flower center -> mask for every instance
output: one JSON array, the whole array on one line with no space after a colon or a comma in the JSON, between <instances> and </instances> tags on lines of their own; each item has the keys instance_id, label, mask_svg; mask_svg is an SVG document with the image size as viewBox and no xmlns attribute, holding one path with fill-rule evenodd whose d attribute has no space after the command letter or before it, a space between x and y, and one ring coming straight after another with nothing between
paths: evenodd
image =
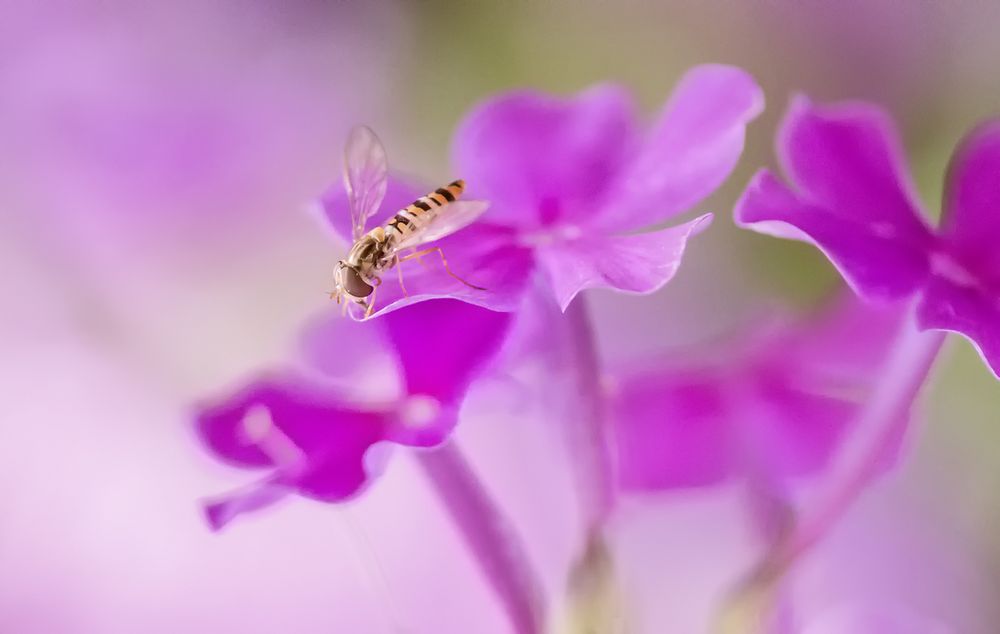
<instances>
[{"instance_id":1,"label":"flower center","mask_svg":"<svg viewBox=\"0 0 1000 634\"><path fill-rule=\"evenodd\" d=\"M532 248L547 246L557 242L576 240L583 235L583 230L577 225L567 224L563 224L543 228L537 231L520 234L518 241L521 246Z\"/></svg>"},{"instance_id":2,"label":"flower center","mask_svg":"<svg viewBox=\"0 0 1000 634\"><path fill-rule=\"evenodd\" d=\"M402 423L408 427L417 428L426 426L435 420L439 416L441 409L441 404L436 398L426 395L412 395L403 400L399 408L399 418Z\"/></svg>"}]
</instances>

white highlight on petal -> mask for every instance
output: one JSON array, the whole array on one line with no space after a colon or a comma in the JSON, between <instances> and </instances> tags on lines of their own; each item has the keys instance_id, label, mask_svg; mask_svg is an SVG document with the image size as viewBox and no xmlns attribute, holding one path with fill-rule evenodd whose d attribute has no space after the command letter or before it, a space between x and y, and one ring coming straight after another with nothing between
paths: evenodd
<instances>
[{"instance_id":1,"label":"white highlight on petal","mask_svg":"<svg viewBox=\"0 0 1000 634\"><path fill-rule=\"evenodd\" d=\"M545 229L533 232L522 233L518 235L517 241L520 246L531 248L543 247L558 242L575 240L581 238L585 232L579 225L571 224L563 224L546 228Z\"/></svg>"},{"instance_id":2,"label":"white highlight on petal","mask_svg":"<svg viewBox=\"0 0 1000 634\"><path fill-rule=\"evenodd\" d=\"M242 421L244 436L248 443L256 446L273 462L276 467L287 470L296 470L305 464L305 455L295 443L274 424L270 411L266 405L258 404L248 409Z\"/></svg>"},{"instance_id":3,"label":"white highlight on petal","mask_svg":"<svg viewBox=\"0 0 1000 634\"><path fill-rule=\"evenodd\" d=\"M895 226L888 222L872 222L869 226L873 235L880 238L887 239L892 239L898 236L898 232Z\"/></svg>"},{"instance_id":4,"label":"white highlight on petal","mask_svg":"<svg viewBox=\"0 0 1000 634\"><path fill-rule=\"evenodd\" d=\"M426 395L412 395L403 400L399 408L399 419L405 426L413 428L419 428L424 427L436 420L440 413L441 409L441 405L439 401L433 397Z\"/></svg>"},{"instance_id":5,"label":"white highlight on petal","mask_svg":"<svg viewBox=\"0 0 1000 634\"><path fill-rule=\"evenodd\" d=\"M961 287L974 289L981 287L981 283L975 276L948 254L940 251L932 254L930 260L932 271L935 275Z\"/></svg>"}]
</instances>

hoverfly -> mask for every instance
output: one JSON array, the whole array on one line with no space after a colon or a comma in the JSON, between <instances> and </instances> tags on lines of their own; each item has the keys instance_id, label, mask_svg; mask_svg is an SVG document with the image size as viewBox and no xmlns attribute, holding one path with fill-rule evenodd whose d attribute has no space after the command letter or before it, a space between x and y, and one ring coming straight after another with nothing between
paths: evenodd
<instances>
[{"instance_id":1,"label":"hoverfly","mask_svg":"<svg viewBox=\"0 0 1000 634\"><path fill-rule=\"evenodd\" d=\"M452 272L440 246L404 254L400 253L442 238L474 222L489 207L486 201L458 200L465 188L464 180L457 180L422 197L400 210L384 225L365 232L366 221L380 206L387 189L388 166L385 149L373 131L365 126L357 126L350 133L345 150L344 180L352 222L353 245L345 258L339 261L334 272L335 290L329 294L339 302L343 299L346 312L349 301L365 308L365 319L373 313L375 293L381 282L381 274L395 266L401 290L406 294L400 263L435 253L448 274L471 288L485 290L466 281Z\"/></svg>"}]
</instances>

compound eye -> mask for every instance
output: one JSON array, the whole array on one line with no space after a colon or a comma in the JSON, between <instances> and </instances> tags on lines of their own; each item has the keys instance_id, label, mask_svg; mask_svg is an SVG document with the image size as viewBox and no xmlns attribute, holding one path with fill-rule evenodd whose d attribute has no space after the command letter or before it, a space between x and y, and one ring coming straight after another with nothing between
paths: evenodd
<instances>
[{"instance_id":1,"label":"compound eye","mask_svg":"<svg viewBox=\"0 0 1000 634\"><path fill-rule=\"evenodd\" d=\"M340 272L341 282L345 291L353 297L361 298L369 296L373 291L373 287L367 283L361 278L356 269L349 267L343 267Z\"/></svg>"}]
</instances>

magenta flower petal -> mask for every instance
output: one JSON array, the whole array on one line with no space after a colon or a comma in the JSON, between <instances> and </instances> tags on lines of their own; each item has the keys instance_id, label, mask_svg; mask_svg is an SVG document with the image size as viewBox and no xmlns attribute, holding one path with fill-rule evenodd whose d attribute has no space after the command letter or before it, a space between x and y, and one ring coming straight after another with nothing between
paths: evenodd
<instances>
[{"instance_id":1,"label":"magenta flower petal","mask_svg":"<svg viewBox=\"0 0 1000 634\"><path fill-rule=\"evenodd\" d=\"M1000 187L1000 120L991 120L972 131L960 145L953 158L949 173L942 217L941 234L952 257L977 278L979 282L997 289L1000 285ZM1000 297L1000 293L994 292L993 297Z\"/></svg>"},{"instance_id":2,"label":"magenta flower petal","mask_svg":"<svg viewBox=\"0 0 1000 634\"><path fill-rule=\"evenodd\" d=\"M201 409L196 416L197 429L207 447L220 459L244 467L271 468L271 476L262 483L248 487L205 506L211 522L221 524L240 513L258 509L277 500L282 490L292 489L305 496L328 502L344 500L356 494L369 479L364 464L364 455L373 444L386 439L396 440L389 412L365 411L301 380L285 377L254 382L224 403Z\"/></svg>"},{"instance_id":3,"label":"magenta flower petal","mask_svg":"<svg viewBox=\"0 0 1000 634\"><path fill-rule=\"evenodd\" d=\"M930 238L930 231L924 218L909 175L902 143L891 119L884 111L872 105L858 102L819 106L813 104L803 95L793 100L780 129L777 150L782 167L790 180L800 189L802 198L840 217L858 222L860 229L866 229L878 235L890 234L898 240L920 247L926 246Z\"/></svg>"},{"instance_id":4,"label":"magenta flower petal","mask_svg":"<svg viewBox=\"0 0 1000 634\"><path fill-rule=\"evenodd\" d=\"M903 311L899 305L859 301L854 295L844 293L814 315L762 342L761 349L773 351L777 361L793 363L804 369L801 378L812 381L819 380L828 383L830 391L853 392L875 380L891 349L903 320Z\"/></svg>"},{"instance_id":5,"label":"magenta flower petal","mask_svg":"<svg viewBox=\"0 0 1000 634\"><path fill-rule=\"evenodd\" d=\"M820 317L783 325L761 337L755 328L723 350L701 351L695 356L663 360L617 374L611 405L621 484L626 489L644 491L714 485L735 478L763 477L774 482L815 474L827 465L857 415L894 340L892 326L899 323L899 312L865 306L851 295L850 301L833 306ZM907 425L898 425L899 432L877 464L883 470L895 464Z\"/></svg>"},{"instance_id":6,"label":"magenta flower petal","mask_svg":"<svg viewBox=\"0 0 1000 634\"><path fill-rule=\"evenodd\" d=\"M876 107L858 103L815 107L805 96L794 99L779 134L778 153L785 171L799 192L795 193L766 172L756 175L736 207L737 223L766 234L812 242L826 254L858 293L872 299L894 299L912 294L926 278L929 269L927 254L936 242L915 200L897 133L887 115Z\"/></svg>"},{"instance_id":7,"label":"magenta flower petal","mask_svg":"<svg viewBox=\"0 0 1000 634\"><path fill-rule=\"evenodd\" d=\"M534 268L532 252L515 244L516 235L510 228L481 223L477 223L420 249L439 247L442 253L433 252L401 263L404 290L400 285L397 271L391 270L385 274L376 294L374 316L381 315L430 299L452 298L495 311L509 312L518 309ZM474 288L455 278L459 277L478 288ZM444 266L441 255L447 260L448 268Z\"/></svg>"},{"instance_id":8,"label":"magenta flower petal","mask_svg":"<svg viewBox=\"0 0 1000 634\"><path fill-rule=\"evenodd\" d=\"M797 389L785 378L755 386L752 398L740 398L739 391L724 382L723 374L708 370L689 369L626 377L614 401L615 439L618 447L621 485L628 490L656 490L713 485L761 470L776 478L788 478L816 472L827 462L857 407L850 402Z\"/></svg>"},{"instance_id":9,"label":"magenta flower petal","mask_svg":"<svg viewBox=\"0 0 1000 634\"><path fill-rule=\"evenodd\" d=\"M454 402L461 398L470 383L496 354L505 337L512 318L511 314L487 310L456 300L444 300L412 306L405 311L393 313L385 317L386 332L398 355L409 394L430 396L442 402Z\"/></svg>"},{"instance_id":10,"label":"magenta flower petal","mask_svg":"<svg viewBox=\"0 0 1000 634\"><path fill-rule=\"evenodd\" d=\"M926 249L931 238L928 233L917 242L901 241L892 226L870 222L859 213L857 217L827 208L793 192L766 170L762 170L752 180L736 205L735 216L737 224L763 234L812 243L824 253L838 269L852 288L862 296L874 299L897 299L913 293L926 278L929 268Z\"/></svg>"},{"instance_id":11,"label":"magenta flower petal","mask_svg":"<svg viewBox=\"0 0 1000 634\"><path fill-rule=\"evenodd\" d=\"M268 478L263 481L251 484L239 489L203 502L203 510L210 527L215 531L219 531L240 515L256 512L272 505L286 498L289 494L294 493L294 488L275 482L275 478Z\"/></svg>"},{"instance_id":12,"label":"magenta flower petal","mask_svg":"<svg viewBox=\"0 0 1000 634\"><path fill-rule=\"evenodd\" d=\"M657 231L629 235L609 236L585 234L576 239L557 242L538 250L538 258L547 275L554 294L561 308L565 310L577 293L586 288L601 287L642 294L650 293L660 288L672 278L680 265L688 239L708 226L712 215L707 214L684 224Z\"/></svg>"},{"instance_id":13,"label":"magenta flower petal","mask_svg":"<svg viewBox=\"0 0 1000 634\"><path fill-rule=\"evenodd\" d=\"M926 287L918 308L918 324L921 328L946 330L959 333L970 339L996 376L1000 377L1000 250L997 246L1000 242L1000 121L990 121L970 133L960 146L953 158L946 190L941 232L944 249L934 254L933 276Z\"/></svg>"},{"instance_id":14,"label":"magenta flower petal","mask_svg":"<svg viewBox=\"0 0 1000 634\"><path fill-rule=\"evenodd\" d=\"M838 447L842 436L859 409L858 404L840 397L814 392L797 385L787 377L782 377L778 383L760 385L758 411L749 410L747 420L754 428L743 430L743 439L748 447L745 451L754 451L749 459L759 461L761 468L767 469L771 475L783 478L812 474L821 470Z\"/></svg>"},{"instance_id":15,"label":"magenta flower petal","mask_svg":"<svg viewBox=\"0 0 1000 634\"><path fill-rule=\"evenodd\" d=\"M354 403L362 393L379 404L394 403L394 424L385 435L392 441L408 445L429 446L440 444L452 430L454 413L470 383L483 371L502 345L513 317L510 313L487 310L459 300L444 300L419 303L370 323L360 323L334 316L324 317L306 328L303 339L308 363L325 390L336 390L351 396Z\"/></svg>"},{"instance_id":16,"label":"magenta flower petal","mask_svg":"<svg viewBox=\"0 0 1000 634\"><path fill-rule=\"evenodd\" d=\"M583 218L592 213L634 144L633 109L629 95L619 87L606 85L594 87L569 98L559 98L532 91L512 92L489 101L473 111L459 126L453 152L455 163L476 194L491 200L488 221L527 229L538 228L562 220Z\"/></svg>"},{"instance_id":17,"label":"magenta flower petal","mask_svg":"<svg viewBox=\"0 0 1000 634\"><path fill-rule=\"evenodd\" d=\"M303 340L309 348L304 368L275 374L253 382L222 402L202 409L196 415L196 427L205 445L217 458L237 466L265 471L268 475L258 482L205 504L210 523L220 526L238 515L270 505L291 491L323 502L338 502L356 495L372 478L366 459L369 449L381 441L424 448L444 443L457 422L457 413L469 384L499 351L512 315L486 310L456 300L425 302L370 324L326 319L314 322L305 329ZM369 382L383 383L391 389L376 398L366 387ZM344 371L342 366L358 366L356 371Z\"/></svg>"},{"instance_id":18,"label":"magenta flower petal","mask_svg":"<svg viewBox=\"0 0 1000 634\"><path fill-rule=\"evenodd\" d=\"M1000 292L988 293L979 288L960 285L942 278L935 276L926 287L917 309L917 324L922 329L937 329L959 333L971 341L993 373L1000 379Z\"/></svg>"},{"instance_id":19,"label":"magenta flower petal","mask_svg":"<svg viewBox=\"0 0 1000 634\"><path fill-rule=\"evenodd\" d=\"M616 449L618 453L619 483L624 490L649 491L710 485L724 480L731 473L730 434L725 396L712 376L700 376L696 373L666 373L631 377L622 380L612 402Z\"/></svg>"},{"instance_id":20,"label":"magenta flower petal","mask_svg":"<svg viewBox=\"0 0 1000 634\"><path fill-rule=\"evenodd\" d=\"M219 405L201 410L197 418L198 429L205 443L222 459L243 466L270 466L285 470L290 475L293 470L298 481L311 483L309 492L319 499L340 499L354 493L364 479L361 456L374 443L391 436L391 426L387 414L376 411L366 411L321 389L314 389L306 382L287 377L254 382L234 397ZM264 416L263 424L270 425L280 431L284 447L277 450L264 444L264 440L255 437L248 416ZM344 467L326 479L320 477L314 465L318 459L327 462L339 460Z\"/></svg>"},{"instance_id":21,"label":"magenta flower petal","mask_svg":"<svg viewBox=\"0 0 1000 634\"><path fill-rule=\"evenodd\" d=\"M684 75L673 92L652 132L639 151L619 175L610 204L597 222L609 229L629 230L657 223L687 210L710 194L728 177L743 151L746 125L763 110L764 98L760 88L749 74L736 67L711 64L695 67Z\"/></svg>"}]
</instances>

